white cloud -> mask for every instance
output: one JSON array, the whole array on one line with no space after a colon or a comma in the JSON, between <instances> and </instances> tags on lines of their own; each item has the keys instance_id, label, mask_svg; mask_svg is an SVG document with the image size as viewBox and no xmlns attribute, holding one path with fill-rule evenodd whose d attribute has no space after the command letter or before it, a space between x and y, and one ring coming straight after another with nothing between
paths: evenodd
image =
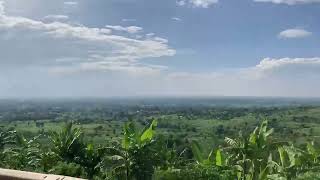
<instances>
[{"instance_id":1,"label":"white cloud","mask_svg":"<svg viewBox=\"0 0 320 180\"><path fill-rule=\"evenodd\" d=\"M302 38L307 37L312 35L312 32L306 31L308 30L300 29L289 29L285 30L279 33L278 37L281 38Z\"/></svg>"},{"instance_id":2,"label":"white cloud","mask_svg":"<svg viewBox=\"0 0 320 180\"><path fill-rule=\"evenodd\" d=\"M319 3L320 1L320 0L253 0L256 2L268 2L276 4L285 4L289 5L304 4Z\"/></svg>"},{"instance_id":3,"label":"white cloud","mask_svg":"<svg viewBox=\"0 0 320 180\"><path fill-rule=\"evenodd\" d=\"M4 8L4 2L2 1L0 1L0 15L5 13Z\"/></svg>"},{"instance_id":4,"label":"white cloud","mask_svg":"<svg viewBox=\"0 0 320 180\"><path fill-rule=\"evenodd\" d=\"M183 6L186 5L186 0L179 0L177 2L176 0L176 4L179 6Z\"/></svg>"},{"instance_id":5,"label":"white cloud","mask_svg":"<svg viewBox=\"0 0 320 180\"><path fill-rule=\"evenodd\" d=\"M59 66L51 68L49 72L55 74L59 75L78 74L89 73L104 72L108 73L109 72L115 72L120 73L131 76L133 75L140 76L149 75L160 74L162 71L167 69L167 67L165 66L160 66L145 64L126 62L117 61L113 62L101 61L103 62L86 62L71 66Z\"/></svg>"},{"instance_id":6,"label":"white cloud","mask_svg":"<svg viewBox=\"0 0 320 180\"><path fill-rule=\"evenodd\" d=\"M175 21L181 21L183 19L176 17L172 17L171 19Z\"/></svg>"},{"instance_id":7,"label":"white cloud","mask_svg":"<svg viewBox=\"0 0 320 180\"><path fill-rule=\"evenodd\" d=\"M177 72L168 74L164 84L168 89L161 91L169 94L175 92L172 94L197 96L202 95L209 95L244 96L319 96L320 86L317 82L320 80L320 57L316 57L314 58L282 58L278 59L266 58L261 60L257 65L250 67L239 69L233 69L226 71L216 71L204 73Z\"/></svg>"},{"instance_id":8,"label":"white cloud","mask_svg":"<svg viewBox=\"0 0 320 180\"><path fill-rule=\"evenodd\" d=\"M191 3L196 7L208 8L209 6L214 4L219 2L217 1L219 0L190 0L190 4Z\"/></svg>"},{"instance_id":9,"label":"white cloud","mask_svg":"<svg viewBox=\"0 0 320 180\"><path fill-rule=\"evenodd\" d=\"M140 34L131 34L126 31L112 33L111 28L97 28L80 25L75 25L59 22L52 22L48 23L28 18L11 16L4 14L5 10L0 2L0 85L1 83L0 94L5 96L99 96L146 95L191 95L195 96L206 95L260 96L319 96L320 88L320 57L310 58L267 58L263 59L255 65L246 68L206 72L176 72L168 67L156 65L155 61L147 61L154 58L175 55L175 50L169 47L167 39L158 37L153 33L146 34L141 29ZM138 40L135 35L141 35Z\"/></svg>"},{"instance_id":10,"label":"white cloud","mask_svg":"<svg viewBox=\"0 0 320 180\"><path fill-rule=\"evenodd\" d=\"M143 29L143 28L135 26L131 26L125 27L117 25L118 26L106 25L106 28L110 28L110 29L118 31L122 31L133 34L141 32Z\"/></svg>"},{"instance_id":11,"label":"white cloud","mask_svg":"<svg viewBox=\"0 0 320 180\"><path fill-rule=\"evenodd\" d=\"M135 22L137 20L135 19L127 19L125 18L121 20L124 22Z\"/></svg>"},{"instance_id":12,"label":"white cloud","mask_svg":"<svg viewBox=\"0 0 320 180\"><path fill-rule=\"evenodd\" d=\"M157 37L155 37L152 39L158 42L164 43L164 44L168 43L168 40L163 38Z\"/></svg>"},{"instance_id":13,"label":"white cloud","mask_svg":"<svg viewBox=\"0 0 320 180\"><path fill-rule=\"evenodd\" d=\"M69 5L73 6L78 5L78 2L76 1L68 1L64 2L65 5Z\"/></svg>"},{"instance_id":14,"label":"white cloud","mask_svg":"<svg viewBox=\"0 0 320 180\"><path fill-rule=\"evenodd\" d=\"M70 18L66 15L48 15L44 17L45 20L56 21L64 21L69 19Z\"/></svg>"},{"instance_id":15,"label":"white cloud","mask_svg":"<svg viewBox=\"0 0 320 180\"><path fill-rule=\"evenodd\" d=\"M177 2L176 0L176 4L179 6L182 6L189 5L193 7L205 8L209 8L210 6L215 4L218 3L218 0L178 0Z\"/></svg>"},{"instance_id":16,"label":"white cloud","mask_svg":"<svg viewBox=\"0 0 320 180\"><path fill-rule=\"evenodd\" d=\"M110 69L119 70L128 70L136 72L132 69L137 68L137 72L153 69L158 72L158 67L150 65L139 63L141 59L175 55L175 50L170 48L164 38L148 38L136 39L129 36L128 34L118 35L111 34L110 29L102 28L94 28L83 26L77 26L59 22L55 22L47 23L27 18L11 16L0 14L0 46L1 50L0 59L1 69L10 68L41 67L45 69L55 68L74 68L82 71L84 65L88 66L92 63L91 67L104 66L96 69L97 71ZM131 33L139 31L140 27L128 27L127 32ZM111 67L106 68L107 64Z\"/></svg>"},{"instance_id":17,"label":"white cloud","mask_svg":"<svg viewBox=\"0 0 320 180\"><path fill-rule=\"evenodd\" d=\"M288 78L298 75L304 75L311 74L315 75L320 76L320 60L319 56L314 58L284 58L278 59L266 58L261 61L257 66L253 68L254 71L264 77L266 76L273 75L271 76L280 75L286 75L290 76Z\"/></svg>"},{"instance_id":18,"label":"white cloud","mask_svg":"<svg viewBox=\"0 0 320 180\"><path fill-rule=\"evenodd\" d=\"M155 33L149 33L145 35L150 38L151 37L155 36Z\"/></svg>"}]
</instances>

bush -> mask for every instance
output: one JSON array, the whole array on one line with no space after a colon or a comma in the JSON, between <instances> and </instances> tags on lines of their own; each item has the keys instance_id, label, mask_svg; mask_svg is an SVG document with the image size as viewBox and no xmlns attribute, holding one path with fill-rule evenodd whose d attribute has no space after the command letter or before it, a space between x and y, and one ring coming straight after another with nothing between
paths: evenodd
<instances>
[{"instance_id":1,"label":"bush","mask_svg":"<svg viewBox=\"0 0 320 180\"><path fill-rule=\"evenodd\" d=\"M86 177L84 171L84 170L79 164L71 163L62 162L58 162L57 165L52 168L52 170L50 170L50 173L62 175L74 177Z\"/></svg>"},{"instance_id":2,"label":"bush","mask_svg":"<svg viewBox=\"0 0 320 180\"><path fill-rule=\"evenodd\" d=\"M177 169L159 170L155 172L155 176L154 179L157 180L224 180L235 179L236 176L230 171L224 171L220 170L215 167L205 167L198 165L190 165L182 169Z\"/></svg>"},{"instance_id":3,"label":"bush","mask_svg":"<svg viewBox=\"0 0 320 180\"><path fill-rule=\"evenodd\" d=\"M300 175L295 179L298 180L320 180L320 172L307 172L305 173Z\"/></svg>"}]
</instances>

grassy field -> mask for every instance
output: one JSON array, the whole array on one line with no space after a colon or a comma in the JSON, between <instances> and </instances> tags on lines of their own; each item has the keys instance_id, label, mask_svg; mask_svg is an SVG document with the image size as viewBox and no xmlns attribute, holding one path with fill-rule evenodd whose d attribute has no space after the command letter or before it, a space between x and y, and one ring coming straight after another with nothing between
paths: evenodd
<instances>
[{"instance_id":1,"label":"grassy field","mask_svg":"<svg viewBox=\"0 0 320 180\"><path fill-rule=\"evenodd\" d=\"M171 179L166 177L175 176L177 180L184 179L187 172L192 179L209 179L226 179L227 176L234 180L237 173L243 172L243 177L249 175L252 171L255 177L267 171L262 170L268 167L270 176L293 177L304 174L306 170L311 171L319 167L320 157L318 149L320 144L320 106L252 106L248 107L220 106L185 106L165 105L161 106L151 105L134 105L108 106L89 104L81 104L62 106L62 103L53 105L49 103L44 106L38 103L29 103L10 107L4 106L0 110L0 125L2 141L4 145L0 154L4 163L0 167L40 172L47 172L78 177L94 177L101 178L127 176L131 173L138 177L142 173L162 179ZM290 163L283 163L281 157L288 157L285 161ZM244 158L253 163L242 163ZM126 167L124 171L118 168L119 162L121 167ZM269 168L269 162L277 165ZM245 170L237 169L238 166ZM257 131L252 131L257 127Z\"/></svg>"},{"instance_id":2,"label":"grassy field","mask_svg":"<svg viewBox=\"0 0 320 180\"><path fill-rule=\"evenodd\" d=\"M317 143L320 139L320 107L307 108L287 108L284 110L271 111L271 113L263 114L253 111L242 116L234 117L229 120L206 117L197 116L193 118L183 116L183 115L176 113L154 115L143 117L142 120L138 118L133 118L141 127L147 119L158 119L159 123L157 133L167 136L171 136L185 143L191 142L193 140L200 140L201 143L212 146L221 142L225 136L231 137L235 137L239 131L244 133L248 133L264 119L268 119L271 127L275 128L275 136L280 139L292 141L297 144L301 144L307 141L315 140ZM84 122L76 122L75 126L79 127L83 130L85 139L91 143L104 145L111 141L119 139L122 135L122 128L125 121L116 120ZM41 120L35 121L18 121L8 122L4 121L0 122L0 126L7 128L15 129L18 133L22 133L26 137L32 137L40 133L44 134L48 134L53 131L58 131L64 126L65 122L61 121Z\"/></svg>"}]
</instances>

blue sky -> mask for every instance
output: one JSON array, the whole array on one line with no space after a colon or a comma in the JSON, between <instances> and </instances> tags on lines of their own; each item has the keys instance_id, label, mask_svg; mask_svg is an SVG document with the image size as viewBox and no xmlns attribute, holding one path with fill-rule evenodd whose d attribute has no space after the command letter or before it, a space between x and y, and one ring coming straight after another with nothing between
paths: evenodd
<instances>
[{"instance_id":1,"label":"blue sky","mask_svg":"<svg viewBox=\"0 0 320 180\"><path fill-rule=\"evenodd\" d=\"M320 22L320 0L314 0L160 0L58 0L54 1L44 0L2 0L0 4L0 47L3 51L1 56L0 91L3 97L74 96L150 96L157 95L206 96L210 95L241 96L320 96L320 85L315 85L320 78Z\"/></svg>"}]
</instances>

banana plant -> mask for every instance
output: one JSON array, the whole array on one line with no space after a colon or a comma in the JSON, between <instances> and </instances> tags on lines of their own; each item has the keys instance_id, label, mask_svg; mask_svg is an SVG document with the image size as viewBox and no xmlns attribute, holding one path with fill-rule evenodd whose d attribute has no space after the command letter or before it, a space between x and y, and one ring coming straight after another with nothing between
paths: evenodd
<instances>
[{"instance_id":1,"label":"banana plant","mask_svg":"<svg viewBox=\"0 0 320 180\"><path fill-rule=\"evenodd\" d=\"M16 131L2 131L1 129L0 134L0 150L3 151L5 147L5 145L10 144L14 144L15 142Z\"/></svg>"},{"instance_id":2,"label":"banana plant","mask_svg":"<svg viewBox=\"0 0 320 180\"><path fill-rule=\"evenodd\" d=\"M222 149L212 150L211 150L209 154L205 154L203 149L197 141L193 141L192 144L192 151L197 164L204 166L215 166L222 167L226 165L224 156L221 150Z\"/></svg>"},{"instance_id":3,"label":"banana plant","mask_svg":"<svg viewBox=\"0 0 320 180\"><path fill-rule=\"evenodd\" d=\"M89 179L93 179L94 175L98 175L100 172L102 165L102 161L105 155L106 149L101 147L95 148L93 144L89 143L85 149L84 150L81 156L76 157L77 162L83 167L87 174L87 176Z\"/></svg>"},{"instance_id":4,"label":"banana plant","mask_svg":"<svg viewBox=\"0 0 320 180\"><path fill-rule=\"evenodd\" d=\"M320 168L319 162L318 157L319 159L319 150L315 148L314 144L313 142L309 143L308 141L307 145L306 150L303 150L292 145L290 146L286 146L278 147L278 150L279 162L275 167L278 172L278 174L287 179L291 179L296 177L300 174L302 174L306 172L319 172Z\"/></svg>"},{"instance_id":5,"label":"banana plant","mask_svg":"<svg viewBox=\"0 0 320 180\"><path fill-rule=\"evenodd\" d=\"M316 148L313 141L312 142L308 142L307 145L307 154L311 157L313 164L318 164L319 162L320 153L319 149L316 149Z\"/></svg>"},{"instance_id":6,"label":"banana plant","mask_svg":"<svg viewBox=\"0 0 320 180\"><path fill-rule=\"evenodd\" d=\"M110 147L106 149L108 155L110 156L105 161L112 165L112 170L115 175L124 179L140 179L138 180L150 179L154 171L155 166L159 163L159 157L158 150L156 145L155 136L155 128L157 125L157 121L153 120L151 124L147 126L141 131L137 130L133 122L126 123L123 130L124 134L121 145L120 147Z\"/></svg>"},{"instance_id":7,"label":"banana plant","mask_svg":"<svg viewBox=\"0 0 320 180\"><path fill-rule=\"evenodd\" d=\"M84 148L84 144L82 140L82 131L78 128L73 128L73 124L74 123L70 122L65 125L65 127L59 132L51 132L53 133L49 137L53 146L52 151L58 155L56 156L60 157L60 159L65 161L68 162L75 162L75 157L79 156L81 152Z\"/></svg>"},{"instance_id":8,"label":"banana plant","mask_svg":"<svg viewBox=\"0 0 320 180\"><path fill-rule=\"evenodd\" d=\"M291 145L292 146L286 146L278 147L279 159L279 163L277 166L277 170L280 175L288 179L292 179L294 176L295 178L300 169L301 171L302 159L304 155L304 151L301 150Z\"/></svg>"},{"instance_id":9,"label":"banana plant","mask_svg":"<svg viewBox=\"0 0 320 180\"><path fill-rule=\"evenodd\" d=\"M10 151L4 149L6 145L11 145L15 143L15 141L16 131L3 131L1 128L0 133L0 165L2 166L6 164L7 164L6 160L8 157L10 153Z\"/></svg>"},{"instance_id":10,"label":"banana plant","mask_svg":"<svg viewBox=\"0 0 320 180\"><path fill-rule=\"evenodd\" d=\"M33 139L28 140L21 134L17 134L16 137L16 143L14 148L12 148L12 156L13 162L12 167L13 167L17 169L33 169L37 167L38 163L38 159L37 157L39 153L39 143L37 143L37 139L41 136L40 135L32 138Z\"/></svg>"},{"instance_id":11,"label":"banana plant","mask_svg":"<svg viewBox=\"0 0 320 180\"><path fill-rule=\"evenodd\" d=\"M42 147L44 148L40 148L40 151L37 156L38 160L38 165L42 172L48 173L52 168L53 167L58 163L59 158L56 153L52 152L51 149L46 148Z\"/></svg>"},{"instance_id":12,"label":"banana plant","mask_svg":"<svg viewBox=\"0 0 320 180\"><path fill-rule=\"evenodd\" d=\"M308 170L315 171L319 171L320 169L320 160L319 162L320 156L320 152L319 148L316 147L314 142L312 141L313 142L308 142L306 146L306 150L304 156L303 155L304 168L306 168Z\"/></svg>"},{"instance_id":13,"label":"banana plant","mask_svg":"<svg viewBox=\"0 0 320 180\"><path fill-rule=\"evenodd\" d=\"M205 153L202 147L197 141L193 141L191 146L194 157L196 161L196 165L192 166L191 166L197 175L196 179L197 178L214 180L217 179L234 179L235 175L232 169L226 164L226 160L224 152L219 148L216 150L212 149L209 153Z\"/></svg>"},{"instance_id":14,"label":"banana plant","mask_svg":"<svg viewBox=\"0 0 320 180\"><path fill-rule=\"evenodd\" d=\"M244 136L240 132L238 139L233 139L226 137L225 141L228 146L224 148L228 153L228 157L227 161L229 165L234 165L234 166L238 173L238 179L244 179L248 180L253 179L265 179L266 175L270 168L274 166L274 161L271 160L273 152L279 147L288 143L286 142L277 142L271 141L270 137L273 132L273 129L268 129L268 121L263 121L259 128L257 126L249 136Z\"/></svg>"}]
</instances>

